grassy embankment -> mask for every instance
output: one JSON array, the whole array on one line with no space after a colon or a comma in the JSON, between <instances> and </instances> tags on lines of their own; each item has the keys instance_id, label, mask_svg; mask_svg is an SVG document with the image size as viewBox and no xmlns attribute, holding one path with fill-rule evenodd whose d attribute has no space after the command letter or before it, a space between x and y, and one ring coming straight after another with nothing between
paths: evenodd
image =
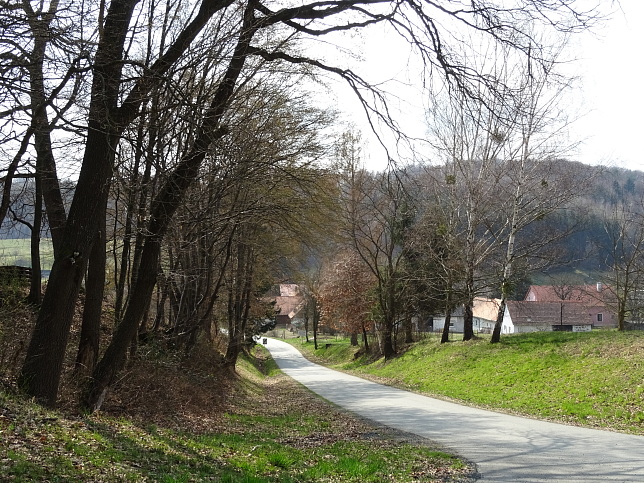
<instances>
[{"instance_id":1,"label":"grassy embankment","mask_svg":"<svg viewBox=\"0 0 644 483\"><path fill-rule=\"evenodd\" d=\"M2 481L144 481L167 482L198 481L241 482L313 482L317 481L366 482L445 481L442 477L466 477L471 471L463 462L434 448L412 444L336 410L280 373L262 348L257 348L255 358L244 361L239 365L238 396L224 414L214 410L206 423L199 417L184 416L184 420L192 420L194 426L154 423L153 415L148 414L141 420L106 414L79 416L46 410L0 388L0 473ZM209 401L208 395L190 394L191 398ZM190 391L199 392L199 386Z\"/></svg>"},{"instance_id":2,"label":"grassy embankment","mask_svg":"<svg viewBox=\"0 0 644 483\"><path fill-rule=\"evenodd\" d=\"M505 336L500 344L489 344L489 338L464 343L457 341L441 345L434 336L415 344L404 353L388 362L354 358L357 349L350 347L348 340L334 341L328 349L323 343L316 352L311 344L303 344L298 340L290 341L311 358L341 370L348 371L392 385L443 398L456 400L476 406L521 414L537 418L593 427L644 434L644 332L599 331L590 333L540 333Z\"/></svg>"}]
</instances>

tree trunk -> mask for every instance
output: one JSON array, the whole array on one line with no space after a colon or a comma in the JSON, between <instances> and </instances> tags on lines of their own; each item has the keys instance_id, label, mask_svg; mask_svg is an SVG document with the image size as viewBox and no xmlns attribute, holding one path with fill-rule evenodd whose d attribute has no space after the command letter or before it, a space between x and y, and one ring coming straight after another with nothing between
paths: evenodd
<instances>
[{"instance_id":1,"label":"tree trunk","mask_svg":"<svg viewBox=\"0 0 644 483\"><path fill-rule=\"evenodd\" d=\"M86 147L74 198L65 227L60 249L53 265L48 286L27 352L18 382L27 394L46 404L53 406L56 402L60 378L71 324L80 287L85 271L91 245L98 230L99 222L98 218L107 201L109 184L114 158L114 149L120 133L112 117L116 109L119 92L122 64L123 48L132 13L138 0L114 0L110 4L103 35L96 51Z\"/></svg>"},{"instance_id":2,"label":"tree trunk","mask_svg":"<svg viewBox=\"0 0 644 483\"><path fill-rule=\"evenodd\" d=\"M128 346L136 334L141 320L151 298L156 281L161 242L176 211L179 207L185 194L198 175L201 164L213 142L225 134L225 130L219 129L219 123L231 100L237 80L245 63L250 42L256 30L253 26L253 7L247 6L244 22L239 40L227 70L218 88L211 105L204 115L203 123L197 134L192 148L173 171L153 202L147 238L142 250L137 279L133 285L131 295L122 320L104 356L97 366L90 384L82 398L82 406L93 411L99 409L109 387L118 373L124 365Z\"/></svg>"},{"instance_id":3,"label":"tree trunk","mask_svg":"<svg viewBox=\"0 0 644 483\"><path fill-rule=\"evenodd\" d=\"M37 168L42 196L45 204L55 258L59 254L62 241L63 232L66 221L66 214L58 179L51 141L52 126L50 125L46 109L47 99L45 92L43 65L46 55L45 50L51 34L50 29L50 22L54 17L57 6L53 1L48 12L40 17L33 12L29 12L29 21L34 37L32 60L28 67L31 82L30 97L33 108L31 124L33 128L34 138L34 146L37 157Z\"/></svg>"},{"instance_id":4,"label":"tree trunk","mask_svg":"<svg viewBox=\"0 0 644 483\"><path fill-rule=\"evenodd\" d=\"M464 311L464 324L463 341L467 341L474 338L473 321L473 306L475 294L474 279L474 250L473 246L475 242L474 239L474 234L471 221L469 222L470 228L468 229L467 244L467 252L465 280L465 285L466 297Z\"/></svg>"},{"instance_id":5,"label":"tree trunk","mask_svg":"<svg viewBox=\"0 0 644 483\"><path fill-rule=\"evenodd\" d=\"M81 405L86 409L94 411L99 410L108 389L116 375L125 366L127 351L130 344L137 334L139 323L145 311L156 281L156 270L160 248L160 240L157 236L148 238L141 257L140 274L134 287L122 321L118 326L106 351L94 370L92 378L81 399Z\"/></svg>"},{"instance_id":6,"label":"tree trunk","mask_svg":"<svg viewBox=\"0 0 644 483\"><path fill-rule=\"evenodd\" d=\"M358 346L358 336L357 332L352 332L350 335L350 343L352 347L354 347Z\"/></svg>"},{"instance_id":7,"label":"tree trunk","mask_svg":"<svg viewBox=\"0 0 644 483\"><path fill-rule=\"evenodd\" d=\"M363 323L362 328L363 342L365 350L365 353L369 353L370 350L368 342L368 336L366 328L364 324Z\"/></svg>"},{"instance_id":8,"label":"tree trunk","mask_svg":"<svg viewBox=\"0 0 644 483\"><path fill-rule=\"evenodd\" d=\"M450 325L451 321L451 308L448 308L446 312L445 320L442 332L441 340L441 344L449 342Z\"/></svg>"},{"instance_id":9,"label":"tree trunk","mask_svg":"<svg viewBox=\"0 0 644 483\"><path fill-rule=\"evenodd\" d=\"M81 172L60 252L53 265L48 285L27 352L26 359L19 377L19 385L31 396L52 407L56 402L61 372L75 305L86 268L89 248L98 229L98 216L101 210L96 210L96 202L104 205L107 200L107 191L110 168L109 154L112 149L108 140L108 135L101 130L93 128L88 137L83 168Z\"/></svg>"},{"instance_id":10,"label":"tree trunk","mask_svg":"<svg viewBox=\"0 0 644 483\"><path fill-rule=\"evenodd\" d=\"M28 303L36 306L40 304L41 300L41 282L42 278L41 269L40 244L41 239L40 237L42 221L42 186L39 172L36 172L35 181L34 218L31 233L30 249L31 251L31 271L30 290L28 298Z\"/></svg>"},{"instance_id":11,"label":"tree trunk","mask_svg":"<svg viewBox=\"0 0 644 483\"><path fill-rule=\"evenodd\" d=\"M474 339L473 318L473 309L470 301L467 301L464 305L464 330L463 341L468 341Z\"/></svg>"},{"instance_id":12,"label":"tree trunk","mask_svg":"<svg viewBox=\"0 0 644 483\"><path fill-rule=\"evenodd\" d=\"M499 309L497 313L497 317L493 331L491 341L491 343L496 343L500 342L500 339L502 324L505 312L506 304L506 299L502 297L499 307Z\"/></svg>"},{"instance_id":13,"label":"tree trunk","mask_svg":"<svg viewBox=\"0 0 644 483\"><path fill-rule=\"evenodd\" d=\"M390 359L395 355L395 351L393 343L393 329L394 321L389 319L384 321L384 327L382 336L383 338L383 354L386 360Z\"/></svg>"},{"instance_id":14,"label":"tree trunk","mask_svg":"<svg viewBox=\"0 0 644 483\"><path fill-rule=\"evenodd\" d=\"M102 225L97 233L96 238L92 246L85 286L86 292L80 338L76 361L75 371L82 375L90 375L94 369L99 356L100 332L102 307L104 294L106 266L106 248L105 215L101 219Z\"/></svg>"}]
</instances>

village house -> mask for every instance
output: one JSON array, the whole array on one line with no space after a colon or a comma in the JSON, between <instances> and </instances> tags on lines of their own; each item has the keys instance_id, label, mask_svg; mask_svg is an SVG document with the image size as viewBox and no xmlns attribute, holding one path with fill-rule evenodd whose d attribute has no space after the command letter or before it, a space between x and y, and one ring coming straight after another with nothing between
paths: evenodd
<instances>
[{"instance_id":1,"label":"village house","mask_svg":"<svg viewBox=\"0 0 644 483\"><path fill-rule=\"evenodd\" d=\"M593 330L588 311L583 304L562 301L556 302L521 301L507 301L501 331L506 334L545 331L572 331L576 332Z\"/></svg>"},{"instance_id":2,"label":"village house","mask_svg":"<svg viewBox=\"0 0 644 483\"><path fill-rule=\"evenodd\" d=\"M609 308L608 302L613 293L600 283L595 285L567 286L530 286L523 301L507 301L502 324L502 333L522 333L540 331L589 331L595 328L616 328L617 320L616 316ZM476 297L473 307L473 329L475 333L492 333L497 316L500 300ZM464 327L464 307L459 307L452 313L450 321L450 332L462 334ZM445 316L434 316L433 331L441 331L445 320Z\"/></svg>"},{"instance_id":3,"label":"village house","mask_svg":"<svg viewBox=\"0 0 644 483\"><path fill-rule=\"evenodd\" d=\"M300 324L302 317L301 313L305 303L304 297L300 293L298 284L279 284L279 295L274 298L274 305L276 317L276 328L283 329L289 329Z\"/></svg>"},{"instance_id":4,"label":"village house","mask_svg":"<svg viewBox=\"0 0 644 483\"><path fill-rule=\"evenodd\" d=\"M473 312L473 329L475 333L491 333L494 327L498 311L500 300L478 297L474 299ZM457 333L463 333L464 329L464 309L462 305L453 311L450 320L450 332ZM443 330L445 319L445 315L433 316L433 330L439 332Z\"/></svg>"},{"instance_id":5,"label":"village house","mask_svg":"<svg viewBox=\"0 0 644 483\"><path fill-rule=\"evenodd\" d=\"M587 323L591 324L593 328L613 328L617 326L617 319L616 315L610 308L610 299L613 295L609 288L605 287L601 282L593 285L545 285L541 286L533 285L529 289L524 300L530 302L551 302L581 305L587 313Z\"/></svg>"}]
</instances>

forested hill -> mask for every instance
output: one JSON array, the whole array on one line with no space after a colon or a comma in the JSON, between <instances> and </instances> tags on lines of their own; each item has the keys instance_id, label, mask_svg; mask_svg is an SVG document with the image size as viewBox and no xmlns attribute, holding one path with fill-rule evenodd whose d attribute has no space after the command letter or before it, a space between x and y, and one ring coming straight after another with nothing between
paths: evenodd
<instances>
[{"instance_id":1,"label":"forested hill","mask_svg":"<svg viewBox=\"0 0 644 483\"><path fill-rule=\"evenodd\" d=\"M553 258L549 270L584 273L590 277L605 270L611 259L605 248L611 244L608 233L614 233L614 229L607 229L614 221L616 208L625 208L644 214L644 171L629 170L617 167L592 166L577 162L561 160L555 170L549 174L544 171L543 178L545 185L556 186L556 180L548 178L564 173L576 173L574 178L579 180L577 191L572 199L548 216L547 223L548 228L561 233L569 232L569 235L549 247L549 256ZM407 171L413 179L422 180L424 173L431 172L430 176L436 179L445 176L445 165L414 166ZM523 244L530 244L544 228L544 223L533 223L519 234Z\"/></svg>"},{"instance_id":2,"label":"forested hill","mask_svg":"<svg viewBox=\"0 0 644 483\"><path fill-rule=\"evenodd\" d=\"M588 166L588 170L595 169L599 170L587 189L580 191L579 196L574 202L574 206L582 210L574 212L576 217L582 215L583 219L576 220L579 224L579 228L567 239L566 244L574 264L573 268L585 271L604 270L607 262L610 263L610 255L600 247L610 245L606 227L614 222L615 210L620 207L627 207L635 212L644 213L644 172L631 170L615 167L592 167Z\"/></svg>"},{"instance_id":3,"label":"forested hill","mask_svg":"<svg viewBox=\"0 0 644 483\"><path fill-rule=\"evenodd\" d=\"M588 271L603 270L606 257L591 248L606 236L605 220L615 206L623 204L644 209L644 171L629 170L616 167L598 167L562 160L561 164L570 165L570 170L585 170L597 172L588 188L580 191L579 196L574 202L575 208L582 208L584 219L569 220L571 216L580 217L580 211L570 212L566 220L579 226L564 243L569 260L573 260L574 268ZM32 189L29 180L15 180L14 185L13 219L9 215L0 229L0 239L29 238L31 234L28 226L33 220L33 207L29 201L34 197L30 195ZM74 186L70 180L63 183L67 207L69 207ZM411 168L420 172L422 168Z\"/></svg>"}]
</instances>

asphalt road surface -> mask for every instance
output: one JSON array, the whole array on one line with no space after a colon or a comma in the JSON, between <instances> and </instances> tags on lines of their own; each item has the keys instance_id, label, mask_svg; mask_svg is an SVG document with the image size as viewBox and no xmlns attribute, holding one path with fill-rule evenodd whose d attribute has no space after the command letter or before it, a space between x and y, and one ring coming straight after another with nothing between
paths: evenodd
<instances>
[{"instance_id":1,"label":"asphalt road surface","mask_svg":"<svg viewBox=\"0 0 644 483\"><path fill-rule=\"evenodd\" d=\"M507 482L596 482L601 481L644 482L644 437L575 427L528 419L462 406L382 385L326 368L310 362L289 344L269 338L266 346L282 371L327 400L361 416L385 425L435 441L450 451L476 464L481 481Z\"/></svg>"}]
</instances>

